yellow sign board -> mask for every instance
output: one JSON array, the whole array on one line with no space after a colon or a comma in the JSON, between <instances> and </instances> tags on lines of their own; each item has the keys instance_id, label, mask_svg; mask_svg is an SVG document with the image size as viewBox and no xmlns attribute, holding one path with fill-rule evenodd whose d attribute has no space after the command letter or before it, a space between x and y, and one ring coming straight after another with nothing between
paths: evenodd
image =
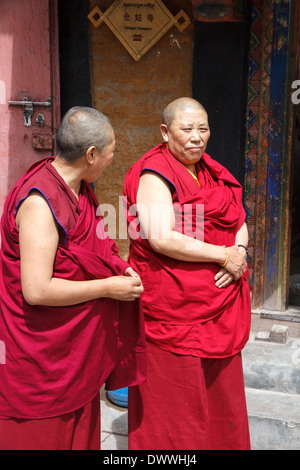
<instances>
[{"instance_id":1,"label":"yellow sign board","mask_svg":"<svg viewBox=\"0 0 300 470\"><path fill-rule=\"evenodd\" d=\"M134 59L137 61L170 29L174 24L181 32L190 24L190 20L182 9L175 17L172 14L160 0L150 0L152 1L142 0L132 1L116 0L104 14L97 5L89 14L88 18L97 29L104 21Z\"/></svg>"}]
</instances>

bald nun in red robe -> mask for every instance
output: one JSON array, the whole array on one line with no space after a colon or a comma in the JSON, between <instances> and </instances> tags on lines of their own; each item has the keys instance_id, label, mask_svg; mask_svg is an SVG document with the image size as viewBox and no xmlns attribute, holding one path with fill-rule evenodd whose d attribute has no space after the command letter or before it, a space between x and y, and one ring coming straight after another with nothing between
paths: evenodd
<instances>
[{"instance_id":1,"label":"bald nun in red robe","mask_svg":"<svg viewBox=\"0 0 300 470\"><path fill-rule=\"evenodd\" d=\"M124 192L130 240L130 263L141 276L144 288L142 296L147 344L147 380L143 384L129 388L129 449L199 450L250 449L250 444L241 355L249 336L251 312L246 259L248 235L242 203L242 188L233 176L222 166L205 153L210 133L207 113L200 103L190 98L178 98L164 109L161 131L164 142L151 150L132 166L125 179Z\"/></svg>"},{"instance_id":2,"label":"bald nun in red robe","mask_svg":"<svg viewBox=\"0 0 300 470\"><path fill-rule=\"evenodd\" d=\"M0 371L0 450L95 450L100 448L100 388L105 381L107 389L115 389L142 382L145 378L144 329L140 306L140 297L143 287L140 278L129 265L118 256L116 246L105 231L102 217L98 213L98 203L89 183L95 181L112 161L114 155L115 139L113 128L106 116L93 108L75 107L68 111L63 119L57 135L58 156L40 161L32 166L16 184L6 199L1 226L2 245L0 255L0 338L2 349Z\"/></svg>"}]
</instances>

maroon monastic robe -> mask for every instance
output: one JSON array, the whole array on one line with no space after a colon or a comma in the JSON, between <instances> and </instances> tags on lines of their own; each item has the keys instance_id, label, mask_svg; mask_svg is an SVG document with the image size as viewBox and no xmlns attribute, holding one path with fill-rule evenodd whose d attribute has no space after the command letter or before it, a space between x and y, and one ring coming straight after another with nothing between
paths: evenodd
<instances>
[{"instance_id":1,"label":"maroon monastic robe","mask_svg":"<svg viewBox=\"0 0 300 470\"><path fill-rule=\"evenodd\" d=\"M60 240L53 268L53 275L60 278L79 281L104 278L122 274L129 265L118 257L116 244L105 233L102 217L96 215L98 203L91 188L83 182L78 201L53 166L50 158L33 165L14 187L7 198L4 209L1 228L2 244L0 255L0 339L5 345L5 364L1 364L0 387L0 416L31 419L52 417L76 410L92 400L106 381L106 389L115 389L142 382L145 378L144 332L139 299L133 302L121 302L106 297L67 307L30 306L22 296L20 269L19 236L15 221L15 214L19 204L35 188L46 198L59 227Z\"/></svg>"},{"instance_id":2,"label":"maroon monastic robe","mask_svg":"<svg viewBox=\"0 0 300 470\"><path fill-rule=\"evenodd\" d=\"M126 199L130 241L130 263L141 275L144 287L143 302L147 340L161 348L179 354L188 354L200 357L226 357L241 351L248 339L250 327L251 309L248 281L248 269L238 281L233 281L228 287L220 289L215 286L214 277L221 267L214 263L196 263L181 261L154 252L140 230L138 217L133 209L136 201L140 175L146 170L154 171L165 178L170 184L173 195L173 204L176 220L175 229L190 236L193 231L197 237L196 228L203 231L203 241L210 244L230 246L235 245L235 237L245 220L245 212L242 205L242 188L232 175L222 166L205 154L196 166L197 174L201 187L188 171L185 166L173 157L167 147L163 144L154 148L131 167L125 179L124 192ZM202 205L204 212L204 220L197 220L197 205ZM182 214L188 219L185 224ZM189 218L193 220L193 224L189 223Z\"/></svg>"},{"instance_id":3,"label":"maroon monastic robe","mask_svg":"<svg viewBox=\"0 0 300 470\"><path fill-rule=\"evenodd\" d=\"M197 176L201 187L184 166L172 156L164 143L154 148L131 167L125 179L124 188L129 234L131 238L130 251L130 262L140 275L144 284L143 304L147 342L147 382L129 389L129 450L136 450L245 449L250 449L249 433L241 357L240 352L249 338L251 311L248 281L248 270L240 279L221 289L216 287L214 278L220 267L217 263L184 262L155 252L142 232L135 207L140 177L143 171L150 170L164 177L170 184L175 215L175 230L211 244L229 246L234 245L237 233L245 221L245 212L242 205L242 188L232 175L205 153L196 167ZM203 210L198 211L200 204Z\"/></svg>"}]
</instances>

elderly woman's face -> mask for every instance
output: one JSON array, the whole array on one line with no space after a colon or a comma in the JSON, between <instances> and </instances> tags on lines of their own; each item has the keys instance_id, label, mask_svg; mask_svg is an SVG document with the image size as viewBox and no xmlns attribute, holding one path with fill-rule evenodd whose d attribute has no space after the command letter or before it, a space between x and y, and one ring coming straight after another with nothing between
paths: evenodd
<instances>
[{"instance_id":1,"label":"elderly woman's face","mask_svg":"<svg viewBox=\"0 0 300 470\"><path fill-rule=\"evenodd\" d=\"M199 108L188 107L183 111L177 111L177 112L170 126L162 125L161 130L164 140L168 145L170 151L174 157L186 165L191 165L200 160L207 146L210 135L208 120L206 112Z\"/></svg>"}]
</instances>

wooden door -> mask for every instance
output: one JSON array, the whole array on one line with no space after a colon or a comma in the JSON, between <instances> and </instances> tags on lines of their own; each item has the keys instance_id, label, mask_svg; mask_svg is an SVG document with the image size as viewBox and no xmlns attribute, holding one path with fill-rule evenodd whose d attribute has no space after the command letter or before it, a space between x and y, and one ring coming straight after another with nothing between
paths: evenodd
<instances>
[{"instance_id":1,"label":"wooden door","mask_svg":"<svg viewBox=\"0 0 300 470\"><path fill-rule=\"evenodd\" d=\"M0 215L2 211L4 201L11 188L20 176L35 162L54 153L53 139L59 118L58 49L56 0L1 0L0 5L0 116L1 120L0 133ZM8 104L9 101L23 101L25 97L34 103L43 102L51 102L51 106L45 105L33 105L31 117L31 105L27 106L24 120L24 106Z\"/></svg>"}]
</instances>

